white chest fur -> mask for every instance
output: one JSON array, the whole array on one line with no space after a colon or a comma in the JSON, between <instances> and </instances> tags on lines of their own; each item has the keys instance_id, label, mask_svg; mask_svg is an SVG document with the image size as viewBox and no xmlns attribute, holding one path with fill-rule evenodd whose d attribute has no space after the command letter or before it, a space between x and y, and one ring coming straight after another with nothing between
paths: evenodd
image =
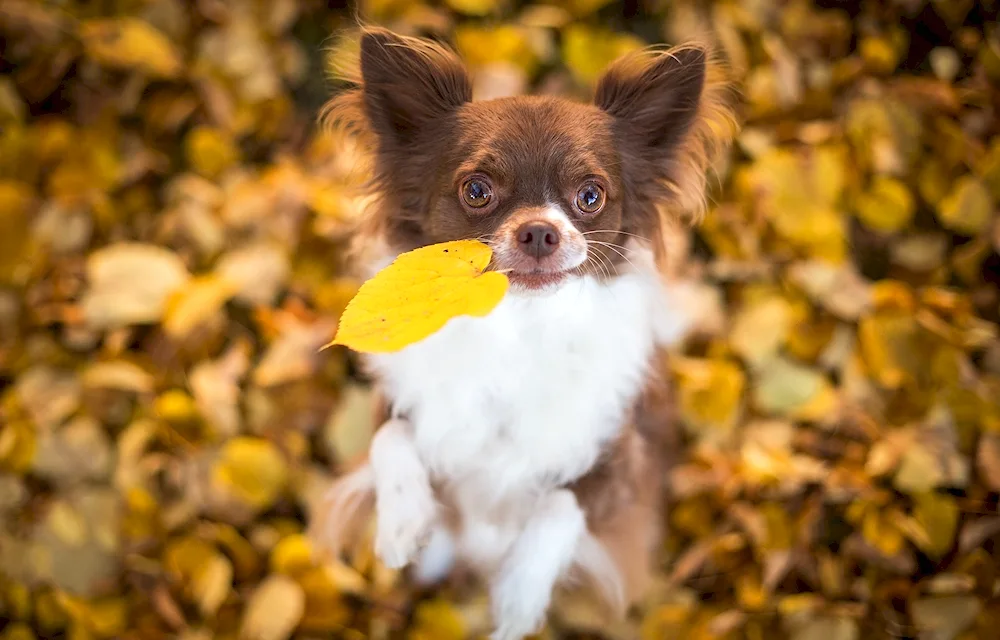
<instances>
[{"instance_id":1,"label":"white chest fur","mask_svg":"<svg viewBox=\"0 0 1000 640\"><path fill-rule=\"evenodd\" d=\"M438 333L397 353L374 356L372 362L396 410L406 415L414 426L417 445L432 475L459 482L472 474L490 483L497 494L541 483L561 484L580 475L592 465L601 445L618 431L623 414L639 392L654 343L655 278L647 274L628 274L605 285L592 278L578 278L545 295L526 296L511 294L486 318L459 317L452 320Z\"/></svg>"},{"instance_id":2,"label":"white chest fur","mask_svg":"<svg viewBox=\"0 0 1000 640\"><path fill-rule=\"evenodd\" d=\"M486 318L458 317L430 337L397 353L372 356L370 360L396 412L409 418L419 456L433 478L451 489L467 526L517 527L517 505L582 476L595 462L603 446L619 432L626 413L640 392L655 345L677 322L666 319L665 290L652 272L632 272L605 283L592 278L576 278L541 296L510 293ZM494 536L507 537L497 529Z\"/></svg>"}]
</instances>

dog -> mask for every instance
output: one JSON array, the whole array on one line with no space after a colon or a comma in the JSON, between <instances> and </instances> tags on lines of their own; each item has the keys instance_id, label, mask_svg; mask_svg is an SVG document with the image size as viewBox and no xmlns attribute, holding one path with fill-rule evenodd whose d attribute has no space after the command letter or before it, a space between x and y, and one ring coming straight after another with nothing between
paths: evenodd
<instances>
[{"instance_id":1,"label":"dog","mask_svg":"<svg viewBox=\"0 0 1000 640\"><path fill-rule=\"evenodd\" d=\"M490 316L454 318L433 335L398 352L363 357L379 393L378 424L366 460L334 483L313 521L313 536L334 551L375 511L375 554L389 568L412 566L416 580L430 584L446 577L457 562L479 575L489 588L496 640L516 640L543 628L556 586L587 581L619 615L641 596L651 575L662 532L665 467L674 425L669 383L662 377L664 350L682 337L689 325L683 298L663 274L680 220L695 219L704 210L706 177L731 140L734 122L726 84L706 47L693 45L631 53L611 65L598 82L592 104L545 96L522 96L473 101L471 77L456 54L438 43L365 27L360 38L360 77L330 102L323 117L355 135L372 151L372 203L354 235L355 262L369 277L402 252L444 241L479 238L493 249L491 268L508 274L511 289Z\"/></svg>"}]
</instances>

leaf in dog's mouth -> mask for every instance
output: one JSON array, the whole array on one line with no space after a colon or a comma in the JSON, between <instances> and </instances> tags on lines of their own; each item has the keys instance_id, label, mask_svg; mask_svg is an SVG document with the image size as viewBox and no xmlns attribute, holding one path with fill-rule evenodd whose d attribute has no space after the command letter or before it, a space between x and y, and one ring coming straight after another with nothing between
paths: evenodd
<instances>
[{"instance_id":1,"label":"leaf in dog's mouth","mask_svg":"<svg viewBox=\"0 0 1000 640\"><path fill-rule=\"evenodd\" d=\"M427 246L400 255L388 266L362 285L343 313L335 339L327 346L342 345L363 353L381 353L398 351L437 332L452 318L461 315L486 316L497 306L507 292L509 281L504 273L486 271L492 256L492 250L484 243L473 240L463 240Z\"/></svg>"}]
</instances>

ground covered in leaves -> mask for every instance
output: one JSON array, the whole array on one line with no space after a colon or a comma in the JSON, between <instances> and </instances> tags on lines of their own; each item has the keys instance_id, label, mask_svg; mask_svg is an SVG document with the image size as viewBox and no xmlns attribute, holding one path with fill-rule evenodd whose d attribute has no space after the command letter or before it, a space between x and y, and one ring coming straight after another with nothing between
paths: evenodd
<instances>
[{"instance_id":1,"label":"ground covered in leaves","mask_svg":"<svg viewBox=\"0 0 1000 640\"><path fill-rule=\"evenodd\" d=\"M343 350L320 351L357 284L342 275L344 224L359 212L357 154L313 123L331 89L324 68L350 58L352 42L329 36L351 25L355 9L309 0L3 0L0 7L0 610L2 638L280 638L303 637L457 639L489 628L481 592L414 593L401 576L378 568L364 547L346 564L315 559L302 533L311 507L338 467L364 449L371 430L366 393ZM945 640L997 637L1000 614L1000 350L997 336L1000 233L1000 39L996 0L692 0L660 1L556 0L524 6L502 0L367 0L359 15L397 29L447 37L474 68L479 97L535 91L584 96L609 59L644 42L679 42L697 35L713 38L743 84L745 128L725 168L706 223L692 237L687 275L696 282L699 329L673 361L687 443L672 474L674 500L661 577L649 600L627 624L600 628L589 607L561 604L544 636L838 640L917 637Z\"/></svg>"}]
</instances>

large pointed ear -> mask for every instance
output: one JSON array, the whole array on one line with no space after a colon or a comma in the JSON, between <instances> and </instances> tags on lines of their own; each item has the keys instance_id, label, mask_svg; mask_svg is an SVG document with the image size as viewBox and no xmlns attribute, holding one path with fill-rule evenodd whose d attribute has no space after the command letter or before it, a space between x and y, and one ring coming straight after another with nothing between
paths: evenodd
<instances>
[{"instance_id":1,"label":"large pointed ear","mask_svg":"<svg viewBox=\"0 0 1000 640\"><path fill-rule=\"evenodd\" d=\"M615 118L615 130L633 150L645 159L654 160L658 157L669 157L691 129L697 115L706 77L706 51L701 48L692 46L657 52L642 52L624 57L610 66L598 83L594 103Z\"/></svg>"},{"instance_id":2,"label":"large pointed ear","mask_svg":"<svg viewBox=\"0 0 1000 640\"><path fill-rule=\"evenodd\" d=\"M382 142L405 146L413 141L424 127L435 120L447 115L466 102L471 101L472 93L471 82L464 66L455 54L441 46L428 41L405 37L380 28L370 28L362 34L360 45L360 58L364 107L371 126Z\"/></svg>"}]
</instances>

